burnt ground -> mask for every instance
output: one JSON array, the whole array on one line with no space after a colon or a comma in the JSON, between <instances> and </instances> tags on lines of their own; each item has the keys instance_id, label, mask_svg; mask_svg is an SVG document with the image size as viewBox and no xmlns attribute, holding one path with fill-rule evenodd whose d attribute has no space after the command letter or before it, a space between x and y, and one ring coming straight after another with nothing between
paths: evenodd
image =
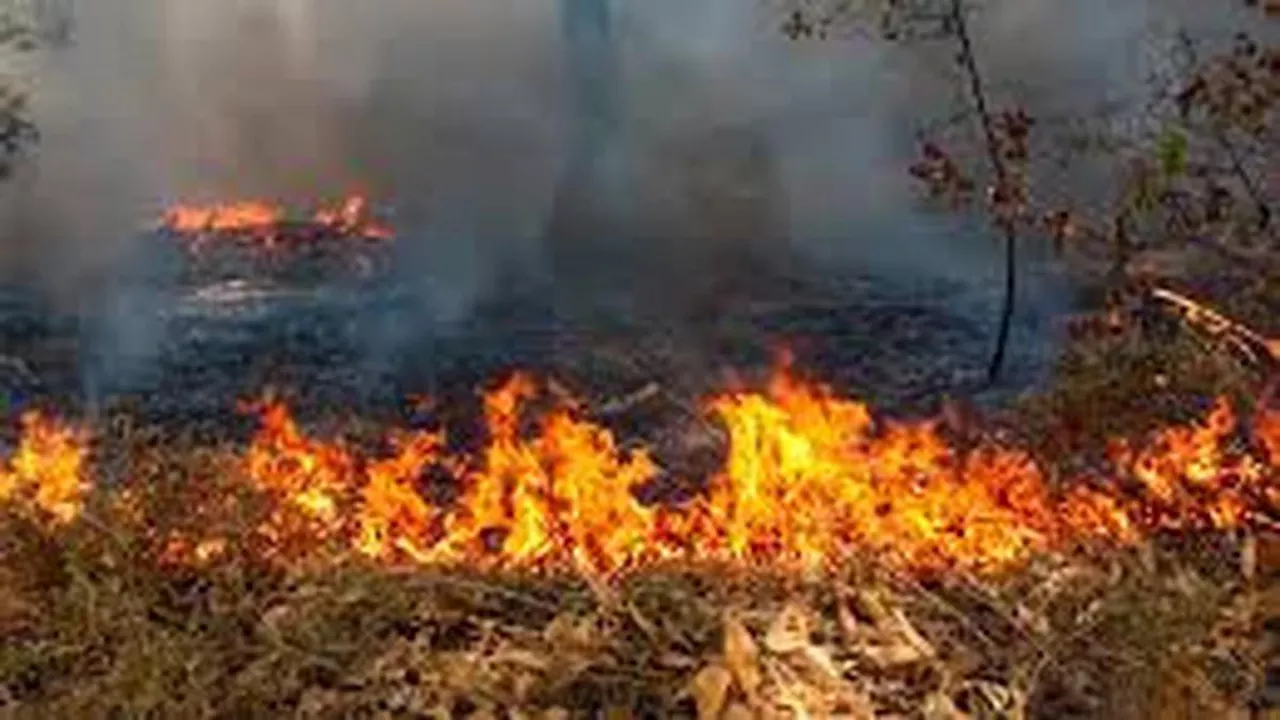
<instances>
[{"instance_id":1,"label":"burnt ground","mask_svg":"<svg viewBox=\"0 0 1280 720\"><path fill-rule=\"evenodd\" d=\"M267 387L287 396L302 414L339 409L377 416L400 413L405 396L425 394L466 405L476 386L514 367L554 376L592 401L607 402L654 382L675 404L726 384L729 367L739 382L753 383L772 366L777 347L787 346L804 372L890 411L924 412L943 395L969 396L980 403L996 403L1041 384L1050 371L1056 345L1055 322L1030 308L1018 315L1006 373L996 388L982 388L983 371L993 342L999 292L945 281L916 282L794 269L788 277L761 276L735 284L740 296L718 303L719 313L642 322L616 315L567 323L558 320L545 286L510 283L460 321L441 326L423 321L428 312L412 284L389 276L350 281L316 276L311 281L243 270L194 277L188 272L157 271L123 282L117 294L124 301L75 316L54 314L33 292L17 287L0 288L0 348L27 365L37 384L24 381L16 399L50 398L79 415L122 406L150 421L225 429L237 414L234 399L259 396Z\"/></svg>"}]
</instances>

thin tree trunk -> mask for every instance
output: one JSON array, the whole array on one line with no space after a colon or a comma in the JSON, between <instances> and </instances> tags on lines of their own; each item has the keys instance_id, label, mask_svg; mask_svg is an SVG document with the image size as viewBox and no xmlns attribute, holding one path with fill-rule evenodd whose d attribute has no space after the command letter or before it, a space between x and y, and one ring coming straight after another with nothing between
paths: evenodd
<instances>
[{"instance_id":1,"label":"thin tree trunk","mask_svg":"<svg viewBox=\"0 0 1280 720\"><path fill-rule=\"evenodd\" d=\"M979 117L992 170L998 193L1009 189L1011 177L1001 153L993 119L988 103L983 76L977 60L964 9L964 0L951 0L951 20L960 44L960 62L970 81L970 89ZM1002 372L1006 358L1016 300L1017 286L1017 236L1014 217L998 217L998 224L1003 233L1005 252L1004 294L995 346L987 370L988 384L994 384Z\"/></svg>"},{"instance_id":2,"label":"thin tree trunk","mask_svg":"<svg viewBox=\"0 0 1280 720\"><path fill-rule=\"evenodd\" d=\"M565 69L570 95L566 134L567 158L556 184L551 213L544 231L544 242L550 261L557 314L564 318L586 300L595 265L590 248L599 246L602 233L607 232L608 214L604 206L607 198L601 190L598 164L608 144L616 136L619 112L617 94L619 62L612 30L612 16L608 0L560 0L560 17L565 53Z\"/></svg>"}]
</instances>

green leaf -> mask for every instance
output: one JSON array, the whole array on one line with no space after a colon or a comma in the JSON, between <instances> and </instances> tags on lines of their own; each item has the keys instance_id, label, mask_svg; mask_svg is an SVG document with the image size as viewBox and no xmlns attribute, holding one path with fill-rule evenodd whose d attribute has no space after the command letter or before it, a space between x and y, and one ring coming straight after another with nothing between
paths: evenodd
<instances>
[{"instance_id":1,"label":"green leaf","mask_svg":"<svg viewBox=\"0 0 1280 720\"><path fill-rule=\"evenodd\" d=\"M1166 129L1159 140L1158 147L1159 164L1163 175L1167 178L1178 177L1186 172L1188 160L1188 139L1179 129Z\"/></svg>"}]
</instances>

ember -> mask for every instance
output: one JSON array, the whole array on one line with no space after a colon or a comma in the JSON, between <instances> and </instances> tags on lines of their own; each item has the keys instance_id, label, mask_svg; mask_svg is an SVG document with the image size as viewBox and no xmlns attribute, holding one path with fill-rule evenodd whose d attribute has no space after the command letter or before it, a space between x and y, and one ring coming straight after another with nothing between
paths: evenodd
<instances>
[{"instance_id":1,"label":"ember","mask_svg":"<svg viewBox=\"0 0 1280 720\"><path fill-rule=\"evenodd\" d=\"M276 563L332 546L391 564L455 564L535 569L568 568L594 574L624 571L664 560L718 560L746 566L833 568L853 555L872 556L900 569L929 573L958 569L986 572L1010 568L1042 554L1069 553L1084 545L1126 546L1160 531L1210 531L1274 525L1280 494L1280 424L1275 413L1262 413L1253 424L1258 453L1239 442L1244 427L1224 400L1201 423L1166 429L1140 445L1114 443L1107 485L1068 481L1058 492L1025 453L989 438L963 453L948 445L935 422L879 422L867 406L780 370L765 391L725 393L705 403L709 415L728 429L729 456L701 495L683 506L640 502L636 491L661 471L647 451L623 451L609 431L591 421L575 402L557 396L544 411L545 394L531 377L519 374L483 396L487 441L467 457L449 452L444 430L388 432L383 455L370 457L342 441L307 437L284 405L268 401L249 406L262 420L257 436L238 460L249 489L269 500L253 545ZM0 497L10 504L39 509L63 523L76 519L85 490L86 438L47 419L29 416L21 449L0 478ZM169 542L165 558L204 564L236 539L198 536ZM421 478L442 474L459 482L460 490L449 506L434 505ZM522 420L537 407L537 422L526 432Z\"/></svg>"}]
</instances>

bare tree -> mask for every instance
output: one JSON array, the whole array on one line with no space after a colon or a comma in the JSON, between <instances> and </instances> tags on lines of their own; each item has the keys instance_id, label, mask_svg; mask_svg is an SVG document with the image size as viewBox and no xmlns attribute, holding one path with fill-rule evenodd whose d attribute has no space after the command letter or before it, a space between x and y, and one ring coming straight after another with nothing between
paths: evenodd
<instances>
[{"instance_id":1,"label":"bare tree","mask_svg":"<svg viewBox=\"0 0 1280 720\"><path fill-rule=\"evenodd\" d=\"M966 102L950 122L976 129L979 148L941 140L947 128L921 127L920 160L909 169L933 197L947 200L949 208L966 208L979 196L1005 244L1004 302L987 377L996 380L1004 362L1017 286L1016 261L1020 237L1049 239L1060 252L1103 270L1097 280L1111 298L1125 297L1174 270L1162 258L1176 256L1187 266L1189 253L1202 251L1242 272L1275 277L1277 238L1274 215L1276 184L1276 131L1280 129L1280 47L1254 36L1266 32L1257 16L1276 17L1275 4L1243 3L1257 11L1240 22L1240 32L1229 48L1216 47L1186 29L1166 40L1168 72L1151 78L1147 87L1115 108L1073 108L1069 117L1032 117L1020 103L1017 93L995 92L984 69L984 48L973 30L972 15L978 8L999 13L1000 3L969 0L786 0L788 11L781 30L796 39L837 37L852 28L897 44L922 43L951 48ZM1042 180L1055 181L1074 155L1110 165L1116 181L1088 197L1056 192ZM1223 10L1241 11L1238 5L1221 0Z\"/></svg>"}]
</instances>

